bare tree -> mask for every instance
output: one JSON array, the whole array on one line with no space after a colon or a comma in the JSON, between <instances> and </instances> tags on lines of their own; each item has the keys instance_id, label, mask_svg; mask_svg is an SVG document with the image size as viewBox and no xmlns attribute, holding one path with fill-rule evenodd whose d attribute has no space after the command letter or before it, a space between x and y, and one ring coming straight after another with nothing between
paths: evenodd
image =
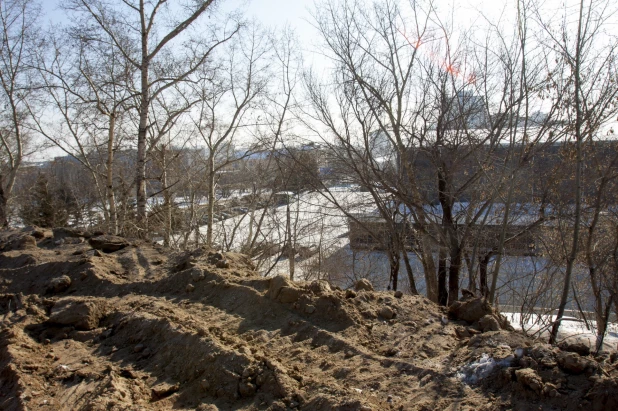
<instances>
[{"instance_id":1,"label":"bare tree","mask_svg":"<svg viewBox=\"0 0 618 411\"><path fill-rule=\"evenodd\" d=\"M201 141L206 147L206 176L208 183L208 204L206 244L211 247L213 240L213 220L216 198L215 188L217 175L226 168L231 168L233 163L251 154L255 148L250 148L242 153L236 153L235 140L245 137L245 144L252 144L246 140L250 135L249 130L258 123L257 115L259 103L268 83L267 66L269 47L268 37L259 27L253 25L241 31L237 42L229 42L222 53L223 58L216 67L205 67L206 71L202 75L200 81L195 84L194 90L200 101L196 115L191 118Z\"/></svg>"},{"instance_id":2,"label":"bare tree","mask_svg":"<svg viewBox=\"0 0 618 411\"><path fill-rule=\"evenodd\" d=\"M350 169L364 176L368 188L389 193L415 230L417 252L422 261L430 295L444 305L458 299L464 256L477 227L496 202L505 200L502 196L513 176L530 159L530 149L547 134L547 127L535 134L517 132L521 102L539 84L538 71L530 71L525 79L516 63L524 58L516 40L509 40L494 25L482 43L468 33L460 33L458 38L448 24L441 22L431 3L375 2L370 7L351 1L341 3L327 2L321 6L314 19L334 64L332 81L335 85L335 98L314 78L309 76L307 87L312 109L307 111L308 125L335 149L348 154ZM376 150L381 140L391 154L390 160ZM513 147L512 155L504 157L504 142ZM405 241L397 241L396 248L405 256ZM329 132L323 133L312 121L324 124ZM499 165L498 156L502 156L508 167ZM380 214L386 218L388 214L385 208Z\"/></svg>"},{"instance_id":3,"label":"bare tree","mask_svg":"<svg viewBox=\"0 0 618 411\"><path fill-rule=\"evenodd\" d=\"M564 105L564 114L575 149L574 201L572 242L566 261L565 276L562 295L556 319L551 332L550 343L555 343L562 318L568 302L572 275L580 248L583 198L582 193L584 159L583 150L585 141L591 141L598 137L599 132L609 119L615 118L618 108L615 103L618 90L615 79L617 68L617 55L618 43L614 37L606 37L608 25L615 18L617 10L609 2L593 0L587 1L581 0L575 12L565 7L563 17L558 26L554 27L542 17L541 11L537 10L537 18L543 30L547 53L557 61L558 70L554 76L554 92L569 96ZM574 28L571 22L571 18L575 18Z\"/></svg>"},{"instance_id":4,"label":"bare tree","mask_svg":"<svg viewBox=\"0 0 618 411\"><path fill-rule=\"evenodd\" d=\"M192 41L181 41L183 36L192 36L191 30L203 16L214 9L214 0L196 2L183 6L164 0L150 1L138 0L109 2L102 0L72 0L67 3L67 9L86 19L95 28L90 35L99 37L99 41L107 43L111 47L116 48L136 70L139 76L136 98L136 108L138 115L136 179L137 215L138 221L145 226L147 217L146 208L147 199L146 186L146 164L148 148L148 135L151 124L149 119L152 102L168 89L185 80L205 63L217 47L226 42L238 32L240 24L233 21L229 27L220 28L215 24L210 25L201 33L200 37L193 36ZM163 67L167 70L156 70Z\"/></svg>"},{"instance_id":5,"label":"bare tree","mask_svg":"<svg viewBox=\"0 0 618 411\"><path fill-rule=\"evenodd\" d=\"M36 35L38 28L39 4L32 0L3 0L0 4L0 80L1 86L0 103L3 107L0 117L0 225L4 227L8 226L7 209L9 199L14 187L18 171L26 154L26 147L28 136L25 125L28 113L25 103L31 96L33 89L31 81L28 61L32 46L36 41Z\"/></svg>"}]
</instances>

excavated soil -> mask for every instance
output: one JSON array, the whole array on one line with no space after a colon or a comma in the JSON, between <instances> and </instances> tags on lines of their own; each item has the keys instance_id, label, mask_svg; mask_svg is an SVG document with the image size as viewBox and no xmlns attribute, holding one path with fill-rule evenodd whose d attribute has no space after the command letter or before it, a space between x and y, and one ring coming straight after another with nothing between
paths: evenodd
<instances>
[{"instance_id":1,"label":"excavated soil","mask_svg":"<svg viewBox=\"0 0 618 411\"><path fill-rule=\"evenodd\" d=\"M325 282L293 283L283 277L263 278L254 273L251 261L242 255L202 249L181 253L139 241L127 241L120 250L107 253L90 247L86 232L67 237L31 228L21 232L11 231L0 233L0 366L0 410L284 410L289 409L312 410L618 410L618 372L615 355L582 355L531 341L510 329L495 312L480 322L467 322L422 297L367 290L334 290Z\"/></svg>"}]
</instances>

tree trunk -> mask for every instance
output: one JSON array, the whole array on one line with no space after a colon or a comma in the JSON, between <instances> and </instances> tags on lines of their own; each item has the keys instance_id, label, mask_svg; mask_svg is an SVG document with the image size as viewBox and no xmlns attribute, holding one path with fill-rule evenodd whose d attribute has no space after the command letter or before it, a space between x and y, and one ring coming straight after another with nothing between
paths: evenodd
<instances>
[{"instance_id":1,"label":"tree trunk","mask_svg":"<svg viewBox=\"0 0 618 411\"><path fill-rule=\"evenodd\" d=\"M398 285L398 277L400 265L399 258L399 250L393 246L391 246L388 253L390 262L390 282L392 286L392 291L397 291Z\"/></svg>"},{"instance_id":2,"label":"tree trunk","mask_svg":"<svg viewBox=\"0 0 618 411\"><path fill-rule=\"evenodd\" d=\"M462 258L462 252L461 248L457 246L451 250L450 254L449 277L448 305L450 305L457 301L459 297L459 274L461 266Z\"/></svg>"},{"instance_id":3,"label":"tree trunk","mask_svg":"<svg viewBox=\"0 0 618 411\"><path fill-rule=\"evenodd\" d=\"M2 174L0 174L0 224L2 228L8 228L7 205L7 199L5 195L4 186L4 179Z\"/></svg>"},{"instance_id":4,"label":"tree trunk","mask_svg":"<svg viewBox=\"0 0 618 411\"><path fill-rule=\"evenodd\" d=\"M213 236L214 213L215 207L215 200L216 202L215 193L215 181L214 158L214 154L211 152L208 159L208 197L207 228L206 245L212 248Z\"/></svg>"},{"instance_id":5,"label":"tree trunk","mask_svg":"<svg viewBox=\"0 0 618 411\"><path fill-rule=\"evenodd\" d=\"M440 247L438 261L438 303L441 305L446 306L448 301L447 278L446 256L446 251L444 247Z\"/></svg>"},{"instance_id":6,"label":"tree trunk","mask_svg":"<svg viewBox=\"0 0 618 411\"><path fill-rule=\"evenodd\" d=\"M598 354L602 349L605 335L609 321L609 317L611 312L611 308L613 304L613 299L611 296L606 304L605 311L600 314L598 312L596 316L597 326L596 353Z\"/></svg>"},{"instance_id":7,"label":"tree trunk","mask_svg":"<svg viewBox=\"0 0 618 411\"><path fill-rule=\"evenodd\" d=\"M486 298L489 296L488 281L487 275L488 273L488 264L491 258L492 254L493 253L489 253L484 256L479 257L479 271L480 289L482 296Z\"/></svg>"},{"instance_id":8,"label":"tree trunk","mask_svg":"<svg viewBox=\"0 0 618 411\"><path fill-rule=\"evenodd\" d=\"M407 252L404 245L402 248L402 255L407 274L409 281L409 286L411 294L415 295L419 295L415 282L413 270L411 266Z\"/></svg>"},{"instance_id":9,"label":"tree trunk","mask_svg":"<svg viewBox=\"0 0 618 411\"><path fill-rule=\"evenodd\" d=\"M580 74L581 44L582 42L581 33L583 21L583 0L580 3L576 52L574 72L574 78L575 90L574 88L576 116L575 120L576 148L575 200L575 209L573 235L570 253L567 259L564 284L556 320L553 325L550 336L549 343L555 344L563 315L567 304L572 274L579 247L579 241L581 214L581 202L583 162L582 146L583 140L583 114L581 104L581 83Z\"/></svg>"},{"instance_id":10,"label":"tree trunk","mask_svg":"<svg viewBox=\"0 0 618 411\"><path fill-rule=\"evenodd\" d=\"M146 190L146 160L147 148L146 144L148 127L149 95L149 84L148 73L149 69L148 42L148 31L146 27L145 16L145 9L140 11L141 17L141 52L140 83L139 127L138 131L137 152L136 179L137 224L140 230L139 237L145 237L147 228L147 216L146 207L147 203Z\"/></svg>"},{"instance_id":11,"label":"tree trunk","mask_svg":"<svg viewBox=\"0 0 618 411\"><path fill-rule=\"evenodd\" d=\"M171 238L172 230L172 217L171 196L168 189L167 167L166 148L165 146L162 147L161 158L162 172L161 181L163 193L164 200L163 204L164 224L164 246L169 247Z\"/></svg>"},{"instance_id":12,"label":"tree trunk","mask_svg":"<svg viewBox=\"0 0 618 411\"><path fill-rule=\"evenodd\" d=\"M421 260L424 272L427 293L427 297L433 302L438 303L438 283L436 275L436 269L433 254L429 242L424 234L421 234Z\"/></svg>"},{"instance_id":13,"label":"tree trunk","mask_svg":"<svg viewBox=\"0 0 618 411\"><path fill-rule=\"evenodd\" d=\"M288 253L289 271L289 276L291 281L294 281L295 269L295 265L294 256L295 254L292 240L292 236L291 215L289 201L288 202L286 212L286 222L287 240L286 244Z\"/></svg>"},{"instance_id":14,"label":"tree trunk","mask_svg":"<svg viewBox=\"0 0 618 411\"><path fill-rule=\"evenodd\" d=\"M118 233L117 213L115 201L115 197L113 183L113 148L115 132L115 123L116 119L115 114L111 114L109 118L108 147L107 145L107 168L106 173L107 185L107 198L109 210L109 221L108 230L113 235L117 235Z\"/></svg>"}]
</instances>

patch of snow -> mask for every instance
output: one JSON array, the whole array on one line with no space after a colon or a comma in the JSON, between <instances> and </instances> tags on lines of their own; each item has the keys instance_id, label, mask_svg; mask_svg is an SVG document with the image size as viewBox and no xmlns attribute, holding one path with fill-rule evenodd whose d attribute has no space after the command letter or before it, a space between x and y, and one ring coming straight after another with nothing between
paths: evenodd
<instances>
[{"instance_id":1,"label":"patch of snow","mask_svg":"<svg viewBox=\"0 0 618 411\"><path fill-rule=\"evenodd\" d=\"M503 314L515 329L540 338L548 338L551 326L555 320L555 316L547 314L531 314L522 316L522 313L514 313L504 312ZM588 321L589 330L584 321L573 317L563 317L560 327L558 337L558 341L567 340L574 342L580 342L588 345L591 349L595 349L596 339L596 321ZM614 351L618 349L618 323L609 323L603 344L603 350L610 351Z\"/></svg>"},{"instance_id":2,"label":"patch of snow","mask_svg":"<svg viewBox=\"0 0 618 411\"><path fill-rule=\"evenodd\" d=\"M474 384L487 377L498 367L507 367L511 365L513 359L512 355L503 360L497 361L492 357L485 353L483 353L479 359L463 366L459 370L456 374L457 378L468 384Z\"/></svg>"}]
</instances>

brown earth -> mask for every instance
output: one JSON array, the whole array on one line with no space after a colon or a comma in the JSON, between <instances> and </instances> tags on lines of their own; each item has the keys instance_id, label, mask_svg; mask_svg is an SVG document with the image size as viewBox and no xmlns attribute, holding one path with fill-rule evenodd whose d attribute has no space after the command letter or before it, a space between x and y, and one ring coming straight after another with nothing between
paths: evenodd
<instances>
[{"instance_id":1,"label":"brown earth","mask_svg":"<svg viewBox=\"0 0 618 411\"><path fill-rule=\"evenodd\" d=\"M123 249L91 247L85 233L56 235L36 228L0 233L0 410L283 410L290 409L313 410L618 410L618 371L615 355L586 356L534 342L510 329L502 317L478 300L467 300L449 312L423 297L371 291L364 283L358 291L333 289L325 282L291 283L283 277L261 278L253 271L251 261L242 255L201 249L180 253L147 243L106 238L113 244L125 244Z\"/></svg>"}]
</instances>

